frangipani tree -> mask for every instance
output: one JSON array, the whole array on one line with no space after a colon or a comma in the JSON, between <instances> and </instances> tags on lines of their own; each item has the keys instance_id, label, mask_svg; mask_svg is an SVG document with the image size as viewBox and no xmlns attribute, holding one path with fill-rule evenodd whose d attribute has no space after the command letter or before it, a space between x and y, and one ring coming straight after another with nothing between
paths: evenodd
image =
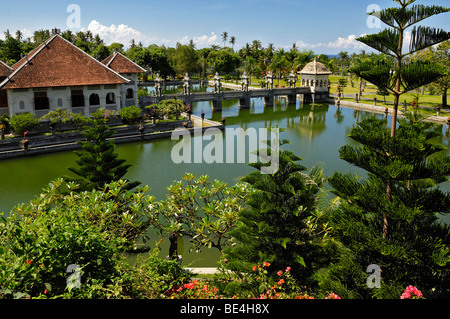
<instances>
[{"instance_id":1,"label":"frangipani tree","mask_svg":"<svg viewBox=\"0 0 450 319\"><path fill-rule=\"evenodd\" d=\"M416 52L450 39L450 33L442 29L423 26L416 26L416 24L434 15L449 12L450 8L439 6L412 5L417 0L392 0L400 6L379 11L374 11L368 14L379 19L389 27L377 33L358 37L357 40L393 58L361 63L353 68L352 72L382 89L386 90L394 96L394 107L391 132L391 137L395 136L399 98L402 94L433 82L444 75L445 71L441 65L428 61L410 61L405 58ZM412 27L408 51L404 50L406 30Z\"/></svg>"}]
</instances>

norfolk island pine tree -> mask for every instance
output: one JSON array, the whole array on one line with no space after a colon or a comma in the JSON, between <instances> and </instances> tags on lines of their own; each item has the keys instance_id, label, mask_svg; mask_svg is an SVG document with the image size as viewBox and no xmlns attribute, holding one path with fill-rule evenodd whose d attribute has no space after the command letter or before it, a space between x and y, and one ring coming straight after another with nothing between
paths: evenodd
<instances>
[{"instance_id":1,"label":"norfolk island pine tree","mask_svg":"<svg viewBox=\"0 0 450 319\"><path fill-rule=\"evenodd\" d=\"M321 214L317 209L323 186L325 182L322 169L318 167L312 168L308 174L303 172L307 169L298 163L302 159L290 151L280 149L277 155L279 161L278 170L272 174L261 174L262 168L271 165L260 162L248 164L258 170L242 178L243 182L249 183L256 191L252 194L247 202L247 207L241 210L237 225L231 232L236 242L236 246L224 248L225 256L225 268L238 273L245 273L251 270L254 265L268 262L271 266L267 269L270 274L275 274L277 270L292 267L291 273L299 282L312 284L311 276L314 272L325 259L324 238L328 227L320 222ZM262 151L269 155L272 150L271 141L266 141L269 150L258 150L258 156ZM285 140L281 140L280 147L291 142Z\"/></svg>"},{"instance_id":2,"label":"norfolk island pine tree","mask_svg":"<svg viewBox=\"0 0 450 319\"><path fill-rule=\"evenodd\" d=\"M344 245L335 263L329 264L328 271L317 275L322 289L332 289L342 297L369 298L398 298L398 294L409 284L416 285L430 298L437 297L448 297L450 293L450 257L449 253L450 237L450 226L439 220L438 214L449 214L450 195L435 187L450 174L450 158L441 154L445 147L432 139L441 134L430 123L415 115L407 114L407 119L401 119L395 138L391 137L385 121L372 118L367 119L358 124L351 132L349 137L363 145L358 147L347 145L340 149L340 157L350 163L366 170L369 174L366 180L350 174L336 173L328 179L335 192L341 199L341 205L329 217L334 236ZM381 269L381 286L377 289L369 289L366 280L369 275L366 271L367 266L377 264ZM391 181L390 199L386 199L385 185L387 180ZM385 225L389 225L389 231L385 232Z\"/></svg>"},{"instance_id":3,"label":"norfolk island pine tree","mask_svg":"<svg viewBox=\"0 0 450 319\"><path fill-rule=\"evenodd\" d=\"M393 117L391 132L391 137L395 134L399 101L402 94L433 82L437 80L445 74L444 68L439 64L427 61L412 61L405 59L416 52L450 39L450 33L438 28L415 26L419 22L438 14L449 12L450 8L439 6L412 5L417 0L392 0L401 6L372 12L368 14L379 19L389 27L375 34L366 35L356 39L362 43L393 58L394 59L384 59L373 62L365 61L352 68L351 72L380 88L386 90L394 96ZM413 26L408 52L404 52L405 31Z\"/></svg>"},{"instance_id":4,"label":"norfolk island pine tree","mask_svg":"<svg viewBox=\"0 0 450 319\"><path fill-rule=\"evenodd\" d=\"M96 189L102 189L105 185L114 181L118 181L123 178L131 165L125 164L126 160L118 158L118 154L115 151L115 143L110 138L116 133L106 124L106 120L101 118L93 118L90 122L91 125L85 126L83 134L87 141L78 141L83 150L73 152L80 158L76 162L79 166L67 168L80 178L75 178L68 176L64 176L65 181L73 181L77 183L80 191ZM126 189L131 189L139 185L141 182L129 182Z\"/></svg>"}]
</instances>

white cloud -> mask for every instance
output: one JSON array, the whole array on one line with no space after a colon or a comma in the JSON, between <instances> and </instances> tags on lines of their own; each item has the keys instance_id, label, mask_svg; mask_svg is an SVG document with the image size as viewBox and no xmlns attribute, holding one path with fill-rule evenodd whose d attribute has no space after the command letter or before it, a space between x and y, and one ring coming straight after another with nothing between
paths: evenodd
<instances>
[{"instance_id":1,"label":"white cloud","mask_svg":"<svg viewBox=\"0 0 450 319\"><path fill-rule=\"evenodd\" d=\"M347 50L351 50L356 51L369 48L366 45L356 40L357 36L353 34L346 37L339 37L335 40L327 43L306 43L301 40L295 41L297 48L302 49L311 50L332 51ZM359 35L362 36L364 35Z\"/></svg>"},{"instance_id":2,"label":"white cloud","mask_svg":"<svg viewBox=\"0 0 450 319\"><path fill-rule=\"evenodd\" d=\"M94 34L98 34L108 45L114 42L118 42L124 44L125 48L129 46L132 39L134 39L136 43L142 42L145 46L151 44L151 42L156 40L156 38L152 38L129 26L124 24L106 26L95 20L92 20L88 26L88 30Z\"/></svg>"},{"instance_id":3,"label":"white cloud","mask_svg":"<svg viewBox=\"0 0 450 319\"><path fill-rule=\"evenodd\" d=\"M212 45L217 45L219 44L217 40L218 36L213 32L212 31L211 35L204 35L191 38L187 36L185 36L181 39L180 43L185 44L190 43L188 42L192 39L197 49L208 47Z\"/></svg>"},{"instance_id":4,"label":"white cloud","mask_svg":"<svg viewBox=\"0 0 450 319\"><path fill-rule=\"evenodd\" d=\"M327 44L327 47L337 49L353 49L355 50L367 48L367 46L361 42L360 42L356 40L357 36L353 34L351 35L350 35L346 38L338 37L338 39L334 41Z\"/></svg>"},{"instance_id":5,"label":"white cloud","mask_svg":"<svg viewBox=\"0 0 450 319\"><path fill-rule=\"evenodd\" d=\"M125 47L129 47L131 40L134 39L137 45L140 41L145 46L152 44L163 44L169 46L173 46L178 42L186 44L192 39L198 49L199 48L208 47L214 44L218 44L218 36L213 32L209 35L204 35L191 37L185 36L179 40L172 40L165 38L152 37L124 24L106 26L95 20L92 20L88 26L87 30L91 31L94 35L97 34L103 39L107 45L109 45L114 42L122 43ZM82 31L86 31L83 28Z\"/></svg>"}]
</instances>

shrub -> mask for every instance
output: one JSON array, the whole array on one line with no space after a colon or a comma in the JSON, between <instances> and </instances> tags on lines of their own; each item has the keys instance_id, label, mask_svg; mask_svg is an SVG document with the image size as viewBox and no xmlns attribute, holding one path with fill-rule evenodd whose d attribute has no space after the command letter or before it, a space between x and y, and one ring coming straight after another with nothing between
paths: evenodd
<instances>
[{"instance_id":1,"label":"shrub","mask_svg":"<svg viewBox=\"0 0 450 319\"><path fill-rule=\"evenodd\" d=\"M11 126L13 132L17 134L22 136L25 132L30 131L34 129L39 126L39 121L33 113L21 113L23 114L19 114L12 116L9 122Z\"/></svg>"},{"instance_id":2,"label":"shrub","mask_svg":"<svg viewBox=\"0 0 450 319\"><path fill-rule=\"evenodd\" d=\"M125 288L126 292L130 297L139 299L143 298L154 299L168 298L180 287L190 282L192 276L183 269L178 262L170 260L165 260L158 257L160 250L158 242L157 248L153 250L147 258L143 258L139 257L134 266L130 268L125 282L126 286Z\"/></svg>"},{"instance_id":3,"label":"shrub","mask_svg":"<svg viewBox=\"0 0 450 319\"><path fill-rule=\"evenodd\" d=\"M142 117L142 112L140 108L136 106L131 106L123 108L119 111L120 117L121 115L122 121L126 124L134 124L138 122Z\"/></svg>"},{"instance_id":4,"label":"shrub","mask_svg":"<svg viewBox=\"0 0 450 319\"><path fill-rule=\"evenodd\" d=\"M41 119L50 121L50 125L52 126L52 131L56 129L58 131L62 131L63 124L64 124L70 121L72 117L72 113L71 113L64 109L59 108L55 110L50 112L42 117Z\"/></svg>"},{"instance_id":5,"label":"shrub","mask_svg":"<svg viewBox=\"0 0 450 319\"><path fill-rule=\"evenodd\" d=\"M9 218L1 218L0 223L0 262L2 266L0 272L0 298L52 297L64 294L75 298L77 294L90 292L93 285L103 287L113 282L113 278L119 275L119 267L120 256L125 240L112 236L101 227L90 222L86 215L88 210L71 209L70 200L66 200L67 206L60 206L53 209L49 207L41 214L31 217L21 214L22 209L31 209L31 206L18 208ZM80 269L80 279L81 287L71 289L66 286L69 274L66 272L69 265L78 265Z\"/></svg>"}]
</instances>

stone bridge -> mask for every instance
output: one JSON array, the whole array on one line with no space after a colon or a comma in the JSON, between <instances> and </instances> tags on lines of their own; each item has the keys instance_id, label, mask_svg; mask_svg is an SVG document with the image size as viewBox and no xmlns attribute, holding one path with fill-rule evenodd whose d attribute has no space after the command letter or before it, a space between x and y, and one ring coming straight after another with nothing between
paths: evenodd
<instances>
[{"instance_id":1,"label":"stone bridge","mask_svg":"<svg viewBox=\"0 0 450 319\"><path fill-rule=\"evenodd\" d=\"M266 88L249 88L247 77L243 75L243 81L239 90L227 91L222 91L222 84L217 74L216 75L213 86L213 92L190 93L190 81L187 74L184 82L184 94L161 94L161 82L158 78L155 84L156 94L152 96L141 96L139 100L140 106L145 107L152 104L157 104L163 100L172 99L177 99L182 101L186 104L191 104L195 102L206 101L212 101L212 110L222 110L222 100L239 100L239 108L249 108L251 98L264 98L264 105L269 106L273 105L275 96L286 96L289 104L295 104L299 96L303 103L319 102L327 99L329 96L328 92L317 94L313 92L310 87L296 87L290 82L291 87L285 88L273 88L273 79L269 76L266 82Z\"/></svg>"}]
</instances>

